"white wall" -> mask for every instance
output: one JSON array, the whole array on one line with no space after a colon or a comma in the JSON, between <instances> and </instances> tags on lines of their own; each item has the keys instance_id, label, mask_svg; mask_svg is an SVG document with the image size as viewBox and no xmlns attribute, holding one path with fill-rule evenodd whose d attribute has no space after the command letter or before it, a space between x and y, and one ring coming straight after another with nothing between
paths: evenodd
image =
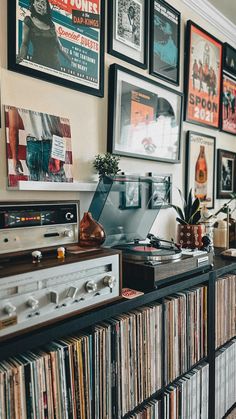
<instances>
[{"instance_id":1,"label":"white wall","mask_svg":"<svg viewBox=\"0 0 236 419\"><path fill-rule=\"evenodd\" d=\"M72 141L74 161L74 179L79 180L86 180L94 178L91 162L96 154L105 152L107 139L107 121L108 71L109 65L115 62L162 83L154 77L148 75L148 70L142 70L105 53L105 95L103 99L92 96L8 71L7 66L7 0L1 0L0 11L0 43L1 87L1 103L60 115L70 118L72 130ZM186 132L192 129L210 135L216 136L216 147L236 151L236 137L214 130L183 122L181 164L169 164L137 159L121 158L120 168L127 173L138 173L143 174L149 171L156 173L173 173L173 202L178 203L178 193L176 187L184 189L185 169L185 154ZM91 197L90 193L60 192L35 192L11 191L7 190L7 177L4 117L2 111L2 127L0 131L0 154L1 158L0 165L0 201L67 199L80 199L82 211L87 209ZM184 47L184 35L185 23L189 18L224 42L229 40L202 18L180 0L168 0L171 4L181 12L182 16L180 74L180 85L178 90L183 91ZM172 209L160 211L155 226L155 233L166 238L173 236L175 232L175 214ZM222 203L217 200L215 207L218 208Z\"/></svg>"}]
</instances>

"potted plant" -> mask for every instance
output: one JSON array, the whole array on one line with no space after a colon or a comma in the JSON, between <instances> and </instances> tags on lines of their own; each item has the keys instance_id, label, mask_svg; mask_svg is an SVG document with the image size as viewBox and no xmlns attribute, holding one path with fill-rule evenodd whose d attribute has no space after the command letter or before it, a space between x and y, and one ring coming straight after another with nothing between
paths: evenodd
<instances>
[{"instance_id":1,"label":"potted plant","mask_svg":"<svg viewBox=\"0 0 236 419\"><path fill-rule=\"evenodd\" d=\"M93 166L97 172L99 176L99 180L103 179L105 177L110 177L114 176L118 173L120 172L119 164L120 158L119 156L115 156L108 152L103 155L99 154L95 156L95 158L93 162Z\"/></svg>"},{"instance_id":2,"label":"potted plant","mask_svg":"<svg viewBox=\"0 0 236 419\"><path fill-rule=\"evenodd\" d=\"M173 205L169 205L176 210L177 214L176 221L179 223L177 227L177 241L180 246L184 248L200 248L202 245L202 238L205 232L205 226L200 224L201 215L200 202L199 198L193 198L192 188L188 195L187 200L184 199L182 192L178 189L182 202L182 210L179 206Z\"/></svg>"}]
</instances>

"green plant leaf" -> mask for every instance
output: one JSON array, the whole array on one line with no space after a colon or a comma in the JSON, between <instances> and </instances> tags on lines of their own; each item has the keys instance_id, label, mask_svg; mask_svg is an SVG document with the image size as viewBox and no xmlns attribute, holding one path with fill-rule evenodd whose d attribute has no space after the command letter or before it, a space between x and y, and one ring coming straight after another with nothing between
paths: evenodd
<instances>
[{"instance_id":1,"label":"green plant leaf","mask_svg":"<svg viewBox=\"0 0 236 419\"><path fill-rule=\"evenodd\" d=\"M188 223L182 219L181 220L178 216L176 219L176 221L177 221L182 225L188 225Z\"/></svg>"},{"instance_id":2,"label":"green plant leaf","mask_svg":"<svg viewBox=\"0 0 236 419\"><path fill-rule=\"evenodd\" d=\"M195 213L191 219L192 220L191 223L192 224L194 225L199 223L199 222L201 218L201 212L199 211Z\"/></svg>"},{"instance_id":3,"label":"green plant leaf","mask_svg":"<svg viewBox=\"0 0 236 419\"><path fill-rule=\"evenodd\" d=\"M170 207L174 209L175 209L175 210L177 213L180 219L184 220L183 221L185 220L183 212L180 207L176 206L172 204L170 204Z\"/></svg>"},{"instance_id":4,"label":"green plant leaf","mask_svg":"<svg viewBox=\"0 0 236 419\"><path fill-rule=\"evenodd\" d=\"M194 216L197 212L200 212L200 200L197 198L196 198L192 205L192 207L191 207L188 221L191 225L192 221L192 220Z\"/></svg>"},{"instance_id":5,"label":"green plant leaf","mask_svg":"<svg viewBox=\"0 0 236 419\"><path fill-rule=\"evenodd\" d=\"M192 206L193 202L192 195L192 189L190 189L187 199L185 213L185 220L189 220L191 216L192 212Z\"/></svg>"}]
</instances>

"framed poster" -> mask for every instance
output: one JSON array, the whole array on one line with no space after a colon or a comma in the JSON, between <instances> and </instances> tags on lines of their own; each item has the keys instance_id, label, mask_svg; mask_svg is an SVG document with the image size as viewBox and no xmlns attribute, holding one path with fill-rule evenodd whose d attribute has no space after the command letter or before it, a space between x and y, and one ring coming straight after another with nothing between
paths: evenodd
<instances>
[{"instance_id":1,"label":"framed poster","mask_svg":"<svg viewBox=\"0 0 236 419\"><path fill-rule=\"evenodd\" d=\"M223 50L223 68L227 71L235 75L236 77L236 49L227 43L224 43Z\"/></svg>"},{"instance_id":2,"label":"framed poster","mask_svg":"<svg viewBox=\"0 0 236 419\"><path fill-rule=\"evenodd\" d=\"M187 166L186 179L186 197L187 197L190 189L192 189L195 197L199 198L200 202L205 204L207 208L214 208L214 192L215 170L215 145L216 141L215 137L195 132L189 131L188 133L186 155Z\"/></svg>"},{"instance_id":3,"label":"framed poster","mask_svg":"<svg viewBox=\"0 0 236 419\"><path fill-rule=\"evenodd\" d=\"M148 8L146 4L146 0L109 0L108 5L108 53L128 62L142 68L147 68L147 39L148 17Z\"/></svg>"},{"instance_id":4,"label":"framed poster","mask_svg":"<svg viewBox=\"0 0 236 419\"><path fill-rule=\"evenodd\" d=\"M179 85L179 70L180 48L180 28L181 16L179 12L163 0L151 0L150 15L150 74L151 74L174 84Z\"/></svg>"},{"instance_id":5,"label":"framed poster","mask_svg":"<svg viewBox=\"0 0 236 419\"><path fill-rule=\"evenodd\" d=\"M223 79L222 84L223 86L222 90L221 113L221 130L228 133L236 135L236 79L229 75L223 72Z\"/></svg>"},{"instance_id":6,"label":"framed poster","mask_svg":"<svg viewBox=\"0 0 236 419\"><path fill-rule=\"evenodd\" d=\"M92 0L88 2L56 0L8 0L8 46L8 68L14 71L94 95L103 97L104 83L104 0Z\"/></svg>"},{"instance_id":7,"label":"framed poster","mask_svg":"<svg viewBox=\"0 0 236 419\"><path fill-rule=\"evenodd\" d=\"M157 175L150 173L149 172L149 176L152 176L152 181L150 182L149 193L149 209L163 208L167 208L172 202L172 176L171 174L165 175Z\"/></svg>"},{"instance_id":8,"label":"framed poster","mask_svg":"<svg viewBox=\"0 0 236 419\"><path fill-rule=\"evenodd\" d=\"M186 94L185 107L185 120L192 123L215 128L219 128L220 108L221 76L222 72L222 43L191 21L187 21L186 48L187 54L185 76L185 90Z\"/></svg>"},{"instance_id":9,"label":"framed poster","mask_svg":"<svg viewBox=\"0 0 236 419\"><path fill-rule=\"evenodd\" d=\"M6 138L6 144L8 175L8 187L16 187L19 181L48 182L73 182L72 169L72 151L70 121L66 118L35 111L18 108L11 106L5 106Z\"/></svg>"},{"instance_id":10,"label":"framed poster","mask_svg":"<svg viewBox=\"0 0 236 419\"><path fill-rule=\"evenodd\" d=\"M145 159L175 163L180 162L180 149L182 105L182 94L161 85L154 81L114 64L110 67L108 121L108 151L114 154Z\"/></svg>"},{"instance_id":11,"label":"framed poster","mask_svg":"<svg viewBox=\"0 0 236 419\"><path fill-rule=\"evenodd\" d=\"M231 199L231 194L235 192L235 177L236 173L235 171L236 157L236 153L231 152L226 150L218 149L217 168L217 198L222 199Z\"/></svg>"},{"instance_id":12,"label":"framed poster","mask_svg":"<svg viewBox=\"0 0 236 419\"><path fill-rule=\"evenodd\" d=\"M125 192L121 192L121 203L120 208L123 209L134 209L141 208L141 186L140 181L132 181L126 180L124 183Z\"/></svg>"}]
</instances>

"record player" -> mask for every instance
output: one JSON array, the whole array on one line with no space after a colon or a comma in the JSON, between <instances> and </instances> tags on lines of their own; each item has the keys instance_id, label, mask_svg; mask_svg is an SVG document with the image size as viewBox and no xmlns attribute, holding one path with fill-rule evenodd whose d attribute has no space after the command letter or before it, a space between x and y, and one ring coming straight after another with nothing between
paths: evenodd
<instances>
[{"instance_id":1,"label":"record player","mask_svg":"<svg viewBox=\"0 0 236 419\"><path fill-rule=\"evenodd\" d=\"M106 233L106 239L104 246L116 248L122 250L123 268L123 286L140 290L146 291L161 287L174 280L177 281L211 269L213 261L213 254L202 251L189 249L183 250L172 241L164 240L149 233L161 208L165 206L166 200L170 187L168 176L159 178L148 176L141 177L133 176L118 175L112 178L106 177L100 181L93 197L89 210L95 220L102 224Z\"/></svg>"}]
</instances>

